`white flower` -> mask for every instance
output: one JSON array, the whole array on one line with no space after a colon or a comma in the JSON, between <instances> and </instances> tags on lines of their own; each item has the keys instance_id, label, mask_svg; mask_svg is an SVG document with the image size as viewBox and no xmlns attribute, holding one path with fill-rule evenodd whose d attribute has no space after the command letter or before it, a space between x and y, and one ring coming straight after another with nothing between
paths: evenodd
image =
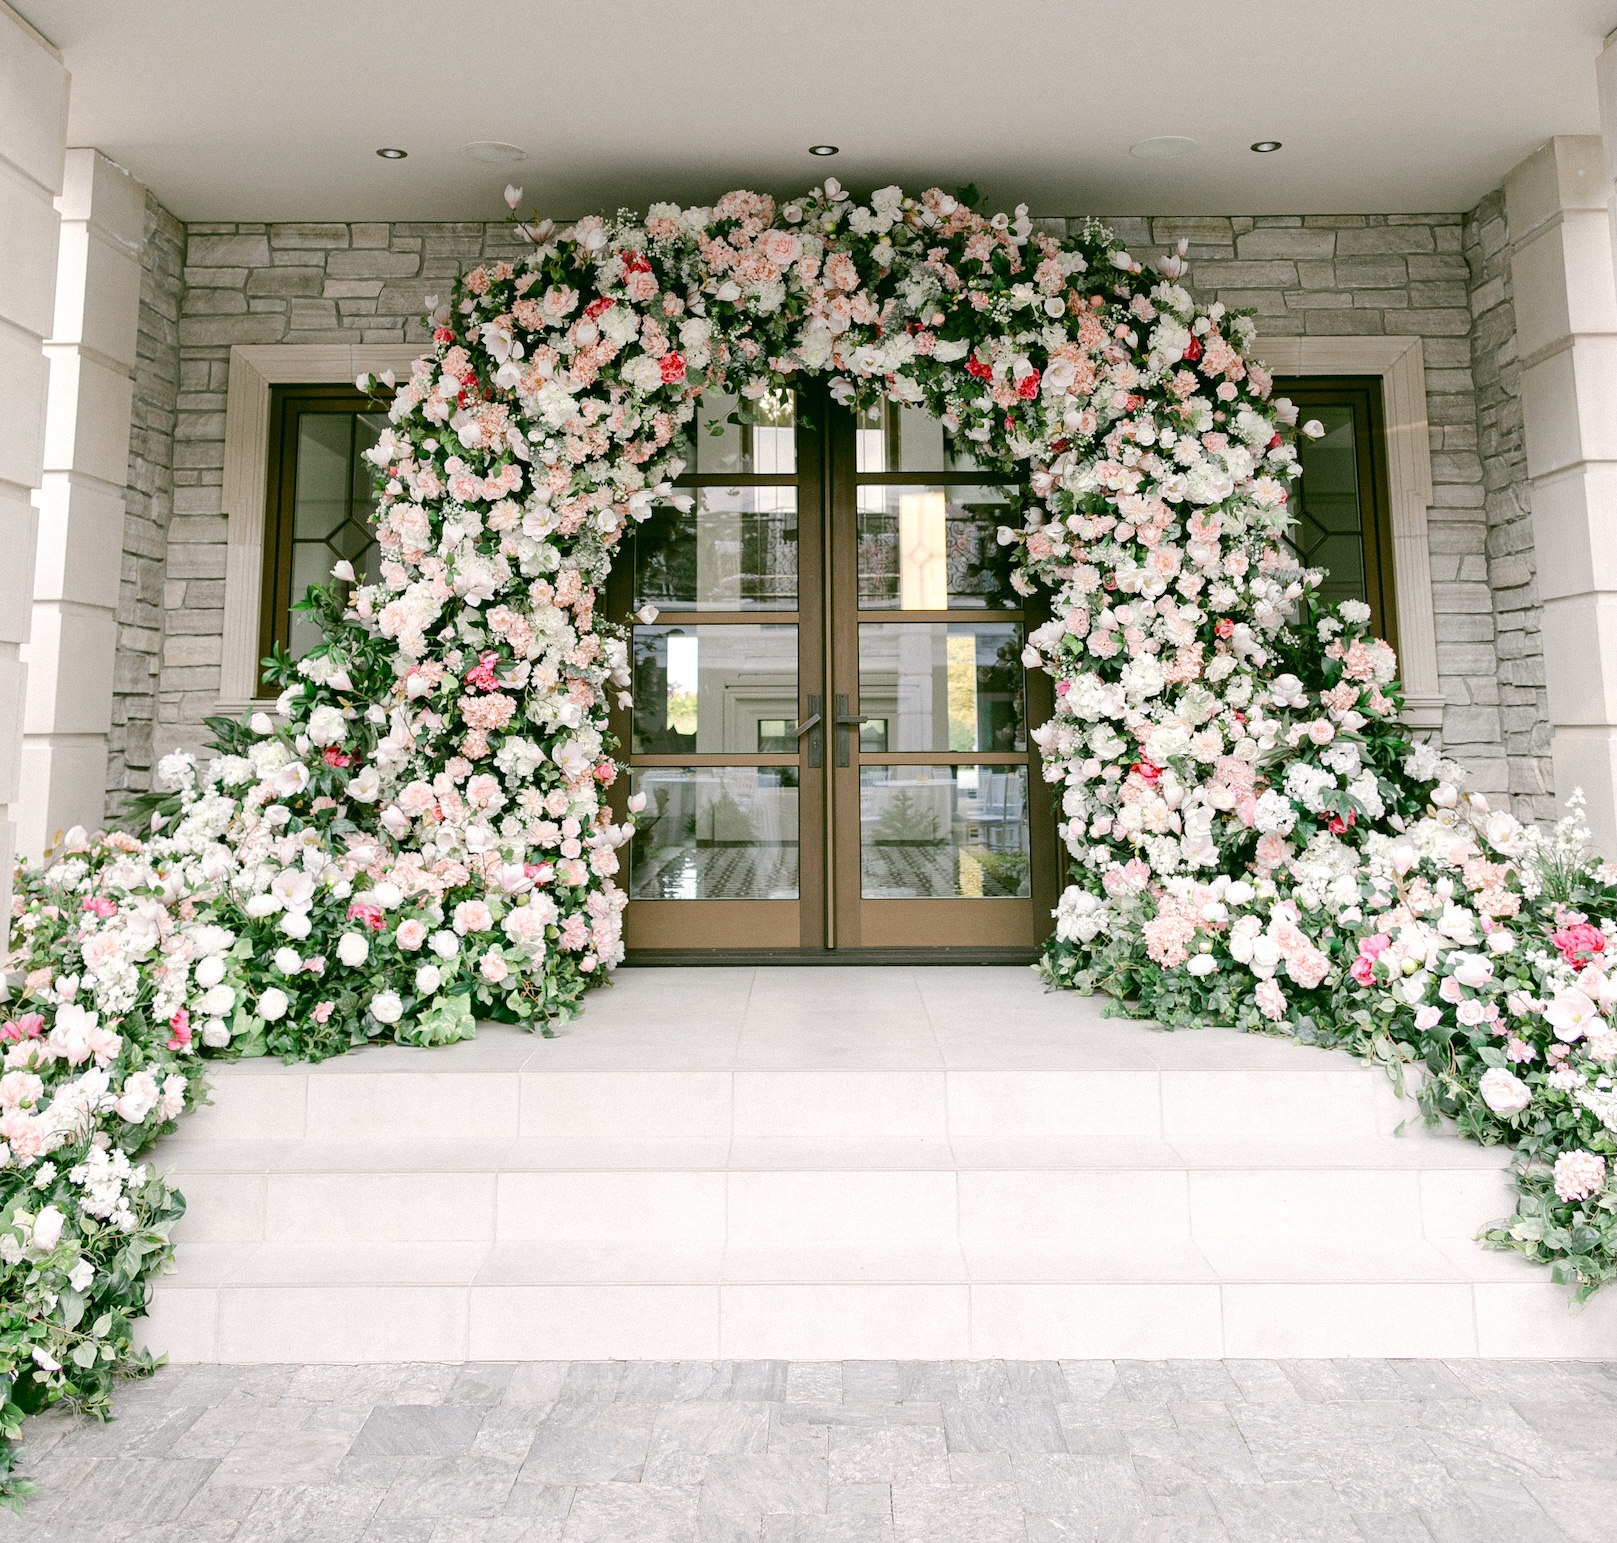
<instances>
[{"instance_id":1,"label":"white flower","mask_svg":"<svg viewBox=\"0 0 1617 1543\"><path fill-rule=\"evenodd\" d=\"M362 934L350 931L342 934L338 941L337 952L340 960L345 966L358 967L364 964L368 957L370 945L368 939Z\"/></svg>"},{"instance_id":2,"label":"white flower","mask_svg":"<svg viewBox=\"0 0 1617 1543\"><path fill-rule=\"evenodd\" d=\"M260 995L258 1003L258 1014L267 1021L277 1021L285 1016L291 1001L284 991L277 987L272 986L264 990Z\"/></svg>"},{"instance_id":3,"label":"white flower","mask_svg":"<svg viewBox=\"0 0 1617 1543\"><path fill-rule=\"evenodd\" d=\"M395 992L389 990L379 993L370 1000L369 1007L370 1014L379 1022L386 1024L398 1023L403 1014L402 998Z\"/></svg>"},{"instance_id":4,"label":"white flower","mask_svg":"<svg viewBox=\"0 0 1617 1543\"><path fill-rule=\"evenodd\" d=\"M44 1207L34 1221L31 1236L32 1247L39 1253L48 1253L56 1247L60 1239L66 1219L64 1214L52 1203Z\"/></svg>"},{"instance_id":5,"label":"white flower","mask_svg":"<svg viewBox=\"0 0 1617 1543\"><path fill-rule=\"evenodd\" d=\"M276 968L284 974L289 975L299 973L302 968L302 959L296 950L290 947L283 947L276 950L273 959Z\"/></svg>"},{"instance_id":6,"label":"white flower","mask_svg":"<svg viewBox=\"0 0 1617 1543\"><path fill-rule=\"evenodd\" d=\"M381 787L380 776L375 766L367 764L348 782L346 790L348 796L361 803L368 804L375 802L379 795Z\"/></svg>"},{"instance_id":7,"label":"white flower","mask_svg":"<svg viewBox=\"0 0 1617 1543\"><path fill-rule=\"evenodd\" d=\"M1599 1032L1600 1021L1597 1005L1581 990L1571 986L1559 992L1545 1012L1545 1018L1551 1025L1557 1039L1565 1043L1573 1043L1587 1032Z\"/></svg>"},{"instance_id":8,"label":"white flower","mask_svg":"<svg viewBox=\"0 0 1617 1543\"><path fill-rule=\"evenodd\" d=\"M223 1048L229 1044L231 1036L229 1027L221 1017L208 1019L202 1030L203 1043L211 1048Z\"/></svg>"},{"instance_id":9,"label":"white flower","mask_svg":"<svg viewBox=\"0 0 1617 1543\"><path fill-rule=\"evenodd\" d=\"M453 931L441 930L432 935L428 941L428 945L432 952L446 960L454 959L460 951L460 939Z\"/></svg>"},{"instance_id":10,"label":"white flower","mask_svg":"<svg viewBox=\"0 0 1617 1543\"><path fill-rule=\"evenodd\" d=\"M221 983L210 988L199 1000L196 1005L198 1011L209 1016L222 1016L231 1012L235 1005L236 993L232 987Z\"/></svg>"},{"instance_id":11,"label":"white flower","mask_svg":"<svg viewBox=\"0 0 1617 1543\"><path fill-rule=\"evenodd\" d=\"M340 744L347 735L347 722L342 710L327 703L317 707L311 712L306 729L309 738L314 744L324 747Z\"/></svg>"},{"instance_id":12,"label":"white flower","mask_svg":"<svg viewBox=\"0 0 1617 1543\"><path fill-rule=\"evenodd\" d=\"M1461 985L1474 989L1479 989L1492 979L1494 974L1494 967L1491 961L1484 956L1472 954L1461 954L1456 956L1459 962L1453 972L1454 977Z\"/></svg>"},{"instance_id":13,"label":"white flower","mask_svg":"<svg viewBox=\"0 0 1617 1543\"><path fill-rule=\"evenodd\" d=\"M1495 1067L1484 1073L1479 1082L1479 1092L1487 1106L1496 1114L1511 1115L1526 1109L1532 1101L1532 1092L1529 1086L1503 1067Z\"/></svg>"},{"instance_id":14,"label":"white flower","mask_svg":"<svg viewBox=\"0 0 1617 1543\"><path fill-rule=\"evenodd\" d=\"M93 1265L86 1259L81 1258L69 1273L68 1280L72 1289L82 1294L86 1291L94 1278L95 1272Z\"/></svg>"},{"instance_id":15,"label":"white flower","mask_svg":"<svg viewBox=\"0 0 1617 1543\"><path fill-rule=\"evenodd\" d=\"M1261 832L1286 835L1294 828L1297 818L1297 811L1288 798L1274 789L1269 789L1263 793L1257 801L1255 813L1255 826Z\"/></svg>"},{"instance_id":16,"label":"white flower","mask_svg":"<svg viewBox=\"0 0 1617 1543\"><path fill-rule=\"evenodd\" d=\"M1186 969L1191 975L1199 978L1209 975L1218 969L1217 961L1214 955L1210 953L1198 953L1187 962Z\"/></svg>"},{"instance_id":17,"label":"white flower","mask_svg":"<svg viewBox=\"0 0 1617 1543\"><path fill-rule=\"evenodd\" d=\"M417 968L414 979L415 988L418 995L429 996L436 992L441 982L441 972L438 966L430 964L424 964Z\"/></svg>"}]
</instances>

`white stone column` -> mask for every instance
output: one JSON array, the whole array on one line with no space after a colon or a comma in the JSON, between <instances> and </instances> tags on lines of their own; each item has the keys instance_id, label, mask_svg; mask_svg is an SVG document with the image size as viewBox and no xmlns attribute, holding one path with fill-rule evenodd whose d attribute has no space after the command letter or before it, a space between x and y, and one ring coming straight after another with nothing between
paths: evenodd
<instances>
[{"instance_id":1,"label":"white stone column","mask_svg":"<svg viewBox=\"0 0 1617 1543\"><path fill-rule=\"evenodd\" d=\"M0 941L9 930L11 880L21 768L20 756L26 675L20 649L29 637L36 524L32 495L41 482L49 370L41 344L53 329L59 218L52 201L62 188L69 78L57 51L7 6L0 2L0 379L6 383L0 394L0 798Z\"/></svg>"},{"instance_id":2,"label":"white stone column","mask_svg":"<svg viewBox=\"0 0 1617 1543\"><path fill-rule=\"evenodd\" d=\"M96 829L103 818L116 651L116 635L145 218L145 191L135 179L95 150L67 151L63 193L56 203L62 219L53 332L44 347L51 367L44 468L34 575L32 632L23 653L28 667L18 839L22 852L35 857L74 824Z\"/></svg>"},{"instance_id":3,"label":"white stone column","mask_svg":"<svg viewBox=\"0 0 1617 1543\"><path fill-rule=\"evenodd\" d=\"M1601 139L1583 136L1554 138L1518 167L1506 181L1507 214L1537 575L1543 610L1543 649L1557 798L1563 800L1582 787L1597 848L1607 858L1617 858L1617 307Z\"/></svg>"}]
</instances>

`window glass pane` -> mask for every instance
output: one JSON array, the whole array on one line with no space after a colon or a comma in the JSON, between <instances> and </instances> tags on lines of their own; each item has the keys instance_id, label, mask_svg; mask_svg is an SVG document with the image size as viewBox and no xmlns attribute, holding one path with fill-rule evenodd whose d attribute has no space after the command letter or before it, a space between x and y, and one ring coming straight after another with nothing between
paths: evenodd
<instances>
[{"instance_id":1,"label":"window glass pane","mask_svg":"<svg viewBox=\"0 0 1617 1543\"><path fill-rule=\"evenodd\" d=\"M865 751L1013 751L1026 749L1023 720L1022 628L1017 623L891 623L862 623L859 628L859 712L873 720L862 727L859 747Z\"/></svg>"},{"instance_id":2,"label":"window glass pane","mask_svg":"<svg viewBox=\"0 0 1617 1543\"><path fill-rule=\"evenodd\" d=\"M758 401L744 404L734 396L709 393L699 400L695 425L695 472L704 474L785 475L795 474L795 393L776 390ZM728 421L733 413L740 415L743 405L752 423L739 424Z\"/></svg>"},{"instance_id":3,"label":"window glass pane","mask_svg":"<svg viewBox=\"0 0 1617 1543\"><path fill-rule=\"evenodd\" d=\"M860 770L861 882L864 899L1023 898L1029 897L1027 767L945 766L865 766Z\"/></svg>"},{"instance_id":4,"label":"window glass pane","mask_svg":"<svg viewBox=\"0 0 1617 1543\"><path fill-rule=\"evenodd\" d=\"M1318 593L1328 606L1346 599L1367 600L1363 530L1355 415L1351 403L1304 406L1302 416L1318 419L1326 432L1320 440L1299 439L1298 451L1303 475L1292 484L1291 498L1297 521L1288 538L1303 565L1328 570Z\"/></svg>"},{"instance_id":5,"label":"window glass pane","mask_svg":"<svg viewBox=\"0 0 1617 1543\"><path fill-rule=\"evenodd\" d=\"M858 412L856 424L856 472L865 474L895 472L934 472L978 469L978 463L963 444L958 448L947 438L941 421L925 411L885 399Z\"/></svg>"},{"instance_id":6,"label":"window glass pane","mask_svg":"<svg viewBox=\"0 0 1617 1543\"><path fill-rule=\"evenodd\" d=\"M695 504L687 513L670 506L658 506L634 534L636 606L649 602L663 610L715 610L796 609L798 555L797 490L788 486L692 488Z\"/></svg>"},{"instance_id":7,"label":"window glass pane","mask_svg":"<svg viewBox=\"0 0 1617 1543\"><path fill-rule=\"evenodd\" d=\"M1009 582L1012 548L998 545L997 527L1014 522L1007 489L994 486L925 487L864 485L858 488L858 583L860 608L917 610L997 607L1019 608L1020 602Z\"/></svg>"},{"instance_id":8,"label":"window glass pane","mask_svg":"<svg viewBox=\"0 0 1617 1543\"><path fill-rule=\"evenodd\" d=\"M632 767L631 789L648 797L630 848L630 896L635 899L797 899L799 889L798 773L796 767Z\"/></svg>"},{"instance_id":9,"label":"window glass pane","mask_svg":"<svg viewBox=\"0 0 1617 1543\"><path fill-rule=\"evenodd\" d=\"M288 603L300 601L311 583L330 583L330 570L339 559L350 560L361 583L375 579L378 553L371 531L374 506L373 469L362 454L375 445L388 421L385 414L305 411L298 414L294 482L292 554ZM313 625L295 613L289 618L289 652L299 658L322 640Z\"/></svg>"},{"instance_id":10,"label":"window glass pane","mask_svg":"<svg viewBox=\"0 0 1617 1543\"><path fill-rule=\"evenodd\" d=\"M720 753L759 754L760 720L791 720L795 729L798 699L798 628L794 625L741 625L727 626L655 626L634 628L633 752L637 754Z\"/></svg>"}]
</instances>

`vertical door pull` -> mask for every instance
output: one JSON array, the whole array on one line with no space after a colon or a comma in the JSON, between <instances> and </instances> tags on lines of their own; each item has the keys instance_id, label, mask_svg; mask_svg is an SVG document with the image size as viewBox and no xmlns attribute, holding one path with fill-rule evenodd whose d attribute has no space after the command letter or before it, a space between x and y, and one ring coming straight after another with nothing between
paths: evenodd
<instances>
[{"instance_id":1,"label":"vertical door pull","mask_svg":"<svg viewBox=\"0 0 1617 1543\"><path fill-rule=\"evenodd\" d=\"M835 723L838 729L837 740L837 767L846 767L850 765L849 730L865 723L869 719L864 715L849 715L849 695L839 693L836 697L836 708Z\"/></svg>"},{"instance_id":2,"label":"vertical door pull","mask_svg":"<svg viewBox=\"0 0 1617 1543\"><path fill-rule=\"evenodd\" d=\"M807 701L809 717L798 725L794 734L800 741L804 734L809 734L808 755L808 765L810 769L820 769L823 761L821 726L822 722L822 698L817 695L809 695Z\"/></svg>"}]
</instances>

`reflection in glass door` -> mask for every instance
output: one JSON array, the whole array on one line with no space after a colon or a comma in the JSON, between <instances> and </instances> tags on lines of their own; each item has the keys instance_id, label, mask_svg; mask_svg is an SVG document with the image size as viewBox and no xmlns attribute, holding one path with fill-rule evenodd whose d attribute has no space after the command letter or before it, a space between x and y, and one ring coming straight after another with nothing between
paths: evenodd
<instances>
[{"instance_id":1,"label":"reflection in glass door","mask_svg":"<svg viewBox=\"0 0 1617 1543\"><path fill-rule=\"evenodd\" d=\"M1021 658L1029 615L1010 583L1009 552L996 540L999 526L1015 522L1013 491L947 443L941 422L890 401L833 424L832 546L834 748L832 815L835 939L840 948L1030 948L1044 935L1035 895L1047 919L1055 873L1052 821L1031 806L1037 758L1028 737L1028 682Z\"/></svg>"},{"instance_id":2,"label":"reflection in glass door","mask_svg":"<svg viewBox=\"0 0 1617 1543\"><path fill-rule=\"evenodd\" d=\"M632 555L613 573L612 613L632 626L632 706L615 720L633 791L647 799L629 855L627 943L634 951L949 949L1031 951L1047 931L1058 879L1053 817L1027 729L1047 707L1030 700L1021 654L1030 619L1013 587L997 527L1013 519L1012 490L948 447L939 421L894 405L853 416L817 392L802 415L789 395L763 403L748 426L730 422L734 400L703 400L686 508L661 507L632 534Z\"/></svg>"}]
</instances>

